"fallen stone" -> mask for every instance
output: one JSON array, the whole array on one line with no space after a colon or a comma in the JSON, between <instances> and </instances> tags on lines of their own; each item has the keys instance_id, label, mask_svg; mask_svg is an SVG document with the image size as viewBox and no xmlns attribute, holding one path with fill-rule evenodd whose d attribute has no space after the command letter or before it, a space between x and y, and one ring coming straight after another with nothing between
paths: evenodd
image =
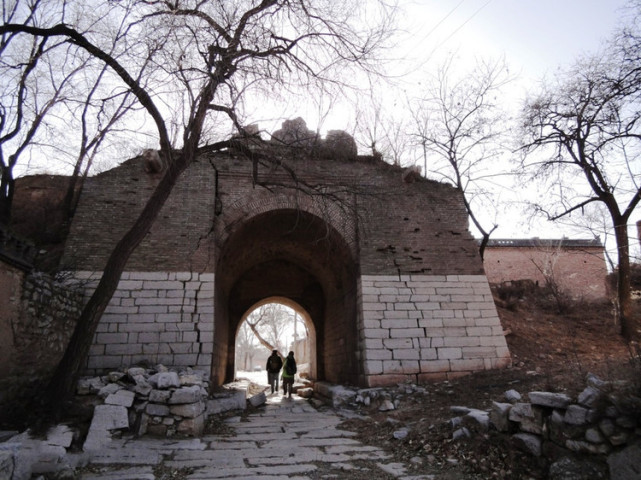
<instances>
[{"instance_id":1,"label":"fallen stone","mask_svg":"<svg viewBox=\"0 0 641 480\"><path fill-rule=\"evenodd\" d=\"M300 397L305 398L312 398L313 394L313 388L309 387L305 387L305 388L298 389L297 393Z\"/></svg>"},{"instance_id":2,"label":"fallen stone","mask_svg":"<svg viewBox=\"0 0 641 480\"><path fill-rule=\"evenodd\" d=\"M519 402L522 398L521 394L517 391L513 389L507 390L504 394L505 399L510 403L514 403Z\"/></svg>"},{"instance_id":3,"label":"fallen stone","mask_svg":"<svg viewBox=\"0 0 641 480\"><path fill-rule=\"evenodd\" d=\"M149 401L155 403L167 403L171 395L171 391L165 390L160 390L152 389L149 394Z\"/></svg>"},{"instance_id":4,"label":"fallen stone","mask_svg":"<svg viewBox=\"0 0 641 480\"><path fill-rule=\"evenodd\" d=\"M510 410L508 416L509 420L516 422L522 422L526 418L534 418L531 404L527 403L515 403Z\"/></svg>"},{"instance_id":5,"label":"fallen stone","mask_svg":"<svg viewBox=\"0 0 641 480\"><path fill-rule=\"evenodd\" d=\"M266 396L264 392L262 392L258 394L253 396L248 399L249 403L254 407L257 407L265 404L266 402Z\"/></svg>"},{"instance_id":6,"label":"fallen stone","mask_svg":"<svg viewBox=\"0 0 641 480\"><path fill-rule=\"evenodd\" d=\"M490 424L490 420L489 413L485 411L473 409L464 416L463 417L462 423L472 431L477 432L488 432Z\"/></svg>"},{"instance_id":7,"label":"fallen stone","mask_svg":"<svg viewBox=\"0 0 641 480\"><path fill-rule=\"evenodd\" d=\"M580 393L577 400L580 405L590 408L594 407L597 403L603 396L603 393L598 389L592 386L588 386Z\"/></svg>"},{"instance_id":8,"label":"fallen stone","mask_svg":"<svg viewBox=\"0 0 641 480\"><path fill-rule=\"evenodd\" d=\"M393 432L393 437L398 440L401 440L407 437L409 433L409 429L405 428Z\"/></svg>"},{"instance_id":9,"label":"fallen stone","mask_svg":"<svg viewBox=\"0 0 641 480\"><path fill-rule=\"evenodd\" d=\"M378 410L382 412L395 410L395 406L393 402L392 401L388 399L384 399L381 403L378 409Z\"/></svg>"},{"instance_id":10,"label":"fallen stone","mask_svg":"<svg viewBox=\"0 0 641 480\"><path fill-rule=\"evenodd\" d=\"M87 395L96 393L105 386L105 384L100 377L93 377L89 378L80 378L77 384L76 391L79 395Z\"/></svg>"},{"instance_id":11,"label":"fallen stone","mask_svg":"<svg viewBox=\"0 0 641 480\"><path fill-rule=\"evenodd\" d=\"M196 403L177 405L170 406L170 412L171 414L189 418L194 418L198 416L205 411L206 406L204 402L200 402ZM264 392L262 395L264 396Z\"/></svg>"},{"instance_id":12,"label":"fallen stone","mask_svg":"<svg viewBox=\"0 0 641 480\"><path fill-rule=\"evenodd\" d=\"M471 438L471 433L465 426L454 431L452 436L453 440L459 440L469 438Z\"/></svg>"},{"instance_id":13,"label":"fallen stone","mask_svg":"<svg viewBox=\"0 0 641 480\"><path fill-rule=\"evenodd\" d=\"M578 405L574 404L568 407L565 413L564 418L564 422L571 425L585 425L587 422L587 409Z\"/></svg>"},{"instance_id":14,"label":"fallen stone","mask_svg":"<svg viewBox=\"0 0 641 480\"><path fill-rule=\"evenodd\" d=\"M492 407L490 414L490 422L498 431L502 432L506 432L510 430L509 412L513 406L509 403L505 403L493 402Z\"/></svg>"},{"instance_id":15,"label":"fallen stone","mask_svg":"<svg viewBox=\"0 0 641 480\"><path fill-rule=\"evenodd\" d=\"M538 405L546 407L557 408L565 408L571 403L571 399L568 395L560 393L542 392L529 392L528 396L530 401L534 405Z\"/></svg>"},{"instance_id":16,"label":"fallen stone","mask_svg":"<svg viewBox=\"0 0 641 480\"><path fill-rule=\"evenodd\" d=\"M168 404L185 404L194 403L200 401L202 396L201 394L200 387L196 385L182 387L174 391L169 399Z\"/></svg>"},{"instance_id":17,"label":"fallen stone","mask_svg":"<svg viewBox=\"0 0 641 480\"><path fill-rule=\"evenodd\" d=\"M518 448L537 457L541 455L541 438L537 435L526 433L517 433L511 437L514 445Z\"/></svg>"},{"instance_id":18,"label":"fallen stone","mask_svg":"<svg viewBox=\"0 0 641 480\"><path fill-rule=\"evenodd\" d=\"M162 404L148 403L145 409L145 413L151 416L164 416L169 415L170 411L169 405Z\"/></svg>"},{"instance_id":19,"label":"fallen stone","mask_svg":"<svg viewBox=\"0 0 641 480\"><path fill-rule=\"evenodd\" d=\"M158 389L163 389L176 388L180 387L180 381L177 372L160 372L151 376L147 379L150 384Z\"/></svg>"}]
</instances>

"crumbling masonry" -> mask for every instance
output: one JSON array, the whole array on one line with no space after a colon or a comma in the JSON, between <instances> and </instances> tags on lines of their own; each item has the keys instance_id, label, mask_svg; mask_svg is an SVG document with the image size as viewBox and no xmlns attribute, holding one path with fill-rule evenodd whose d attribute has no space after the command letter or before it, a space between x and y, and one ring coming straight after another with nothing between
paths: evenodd
<instances>
[{"instance_id":1,"label":"crumbling masonry","mask_svg":"<svg viewBox=\"0 0 641 480\"><path fill-rule=\"evenodd\" d=\"M510 357L475 242L468 229L460 190L428 180L372 157L332 154L331 149L288 149L254 143L253 151L279 160L286 168L232 150L214 154L205 152L185 171L151 231L130 259L118 289L100 323L85 372L97 373L145 361L174 367L189 366L210 370L213 386L233 379L235 335L243 319L256 306L275 299L298 309L313 334L312 373L316 379L367 386L387 385L407 380L417 382L507 366ZM87 279L87 295L119 238L130 227L163 173L146 173L141 156L87 180L62 261L78 278Z\"/></svg>"}]
</instances>

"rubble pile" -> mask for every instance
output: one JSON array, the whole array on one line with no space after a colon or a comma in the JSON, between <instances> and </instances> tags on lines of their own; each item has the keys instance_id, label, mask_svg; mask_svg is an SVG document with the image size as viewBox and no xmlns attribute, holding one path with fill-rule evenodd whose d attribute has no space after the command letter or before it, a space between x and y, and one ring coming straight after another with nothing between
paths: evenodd
<instances>
[{"instance_id":1,"label":"rubble pile","mask_svg":"<svg viewBox=\"0 0 641 480\"><path fill-rule=\"evenodd\" d=\"M78 395L96 395L102 399L104 403L95 407L94 416L85 447L90 446L100 448L99 444L93 446L92 432L98 432L98 425L104 417L106 424L104 429L110 430L130 428L137 435L149 434L168 437L177 434L196 436L201 435L205 425L209 382L207 373L189 368L179 372L171 371L162 365L152 368L132 367L125 370L112 372L104 376L80 379L77 389ZM98 434L95 439L106 438Z\"/></svg>"},{"instance_id":2,"label":"rubble pile","mask_svg":"<svg viewBox=\"0 0 641 480\"><path fill-rule=\"evenodd\" d=\"M625 475L641 456L641 398L625 391L624 386L606 382L593 375L588 375L586 388L574 399L564 393L538 392L528 392L528 402L515 390L505 391L505 402L493 402L490 411L461 407L451 407L452 412L458 415L450 420L453 430L452 439L463 439L485 434L492 428L509 435L514 446L536 457L547 457L554 461L550 468L551 472L558 470L562 471L561 478L568 474L567 468L572 468L572 457L578 455L586 455L607 460L611 475L618 474L611 478L633 478Z\"/></svg>"}]
</instances>

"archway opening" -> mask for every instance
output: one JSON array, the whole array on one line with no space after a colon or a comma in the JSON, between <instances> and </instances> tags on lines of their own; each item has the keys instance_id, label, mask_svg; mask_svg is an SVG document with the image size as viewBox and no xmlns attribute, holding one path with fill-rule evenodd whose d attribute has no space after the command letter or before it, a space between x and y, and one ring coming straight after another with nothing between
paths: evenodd
<instances>
[{"instance_id":1,"label":"archway opening","mask_svg":"<svg viewBox=\"0 0 641 480\"><path fill-rule=\"evenodd\" d=\"M236 371L236 338L238 330L248 314L258 306L269 303L276 297L277 302L293 308L304 318L315 334L310 351L310 375L316 379L340 383L358 384L362 374L357 323L357 277L358 269L348 243L328 222L314 215L294 209L279 209L259 214L232 225L233 229L218 252L214 298L214 341L212 357L212 383L217 384L233 381Z\"/></svg>"},{"instance_id":2,"label":"archway opening","mask_svg":"<svg viewBox=\"0 0 641 480\"><path fill-rule=\"evenodd\" d=\"M272 297L256 304L244 316L236 332L235 353L236 378L262 379L261 383L266 382L267 378L264 374L266 367L267 359L274 349L283 359L289 351L293 351L297 362L299 377L312 379L316 378L316 334L314 326L308 313L297 303L283 297ZM263 376L257 376L257 372L263 372Z\"/></svg>"}]
</instances>

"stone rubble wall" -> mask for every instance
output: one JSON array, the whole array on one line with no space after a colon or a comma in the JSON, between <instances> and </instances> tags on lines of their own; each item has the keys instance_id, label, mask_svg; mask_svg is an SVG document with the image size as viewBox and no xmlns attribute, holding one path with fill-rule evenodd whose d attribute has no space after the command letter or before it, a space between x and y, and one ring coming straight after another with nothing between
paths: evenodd
<instances>
[{"instance_id":1,"label":"stone rubble wall","mask_svg":"<svg viewBox=\"0 0 641 480\"><path fill-rule=\"evenodd\" d=\"M169 370L161 364L151 369L133 367L111 372L106 376L84 378L79 381L77 391L78 395L97 395L104 403L95 407L92 422L84 446L84 451L99 450L106 446L114 430L124 430L133 431L138 437L146 434L171 437L177 434L192 436L202 435L205 424L209 381L209 373L188 368L180 371Z\"/></svg>"},{"instance_id":2,"label":"stone rubble wall","mask_svg":"<svg viewBox=\"0 0 641 480\"><path fill-rule=\"evenodd\" d=\"M82 308L82 292L74 285L65 280L56 279L40 272L30 272L24 276L20 289L20 296L14 295L17 309L8 307L6 312L12 317L2 320L10 324L10 332L6 332L13 338L2 340L7 349L2 356L7 362L3 365L0 381L0 406L5 402L10 403L12 399L29 394L31 388L41 388L42 381L51 374L52 369L58 364L63 355Z\"/></svg>"},{"instance_id":3,"label":"stone rubble wall","mask_svg":"<svg viewBox=\"0 0 641 480\"><path fill-rule=\"evenodd\" d=\"M99 374L109 370L142 363L171 365L176 368L192 367L210 371L213 345L213 317L214 275L209 273L185 272L124 272L117 289L99 323L89 355L85 373L89 375ZM74 272L75 278L86 282L85 297L91 296L100 275L92 272Z\"/></svg>"},{"instance_id":4,"label":"stone rubble wall","mask_svg":"<svg viewBox=\"0 0 641 480\"><path fill-rule=\"evenodd\" d=\"M396 276L362 276L360 282L362 313L359 323L359 331L364 369L368 385L373 386L409 381L420 383L446 378L453 378L473 371L506 367L510 361L509 352L487 279L482 275L454 275L440 276L418 275Z\"/></svg>"},{"instance_id":5,"label":"stone rubble wall","mask_svg":"<svg viewBox=\"0 0 641 480\"><path fill-rule=\"evenodd\" d=\"M550 473L558 470L564 472L553 478L570 478L567 468L572 468L572 455L588 455L597 463L607 461L612 479L638 479L638 463L641 453L641 400L629 385L606 382L589 373L586 387L575 399L563 393L539 392L528 392L528 402L515 390L505 391L505 402L493 402L491 411L472 409L465 407L452 407L452 411L460 415L451 420L454 439L462 439L486 432L491 428L510 436L512 443L523 451L537 457L543 457L550 462ZM636 475L628 476L636 470Z\"/></svg>"}]
</instances>

